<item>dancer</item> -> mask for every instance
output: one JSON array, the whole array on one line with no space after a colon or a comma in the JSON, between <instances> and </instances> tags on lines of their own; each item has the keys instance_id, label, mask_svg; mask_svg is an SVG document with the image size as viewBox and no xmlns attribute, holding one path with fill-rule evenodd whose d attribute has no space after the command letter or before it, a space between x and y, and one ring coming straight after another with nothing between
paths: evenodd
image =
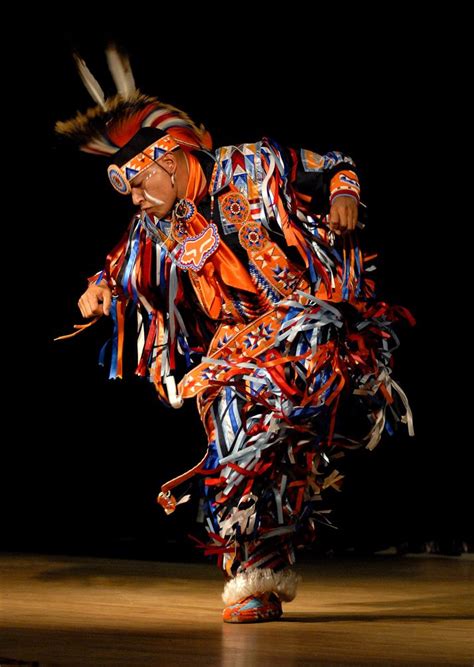
<instances>
[{"instance_id":1,"label":"dancer","mask_svg":"<svg viewBox=\"0 0 474 667\"><path fill-rule=\"evenodd\" d=\"M317 522L329 523L326 511L319 509L326 488L340 488L343 476L336 466L345 449L375 448L384 431L391 435L402 422L414 436L412 416L407 397L392 375L393 351L399 344L392 326L399 321L415 323L408 309L376 300L372 260L359 245L360 182L353 159L336 151L321 155L309 149L281 146L272 138L212 150L211 134L183 112L136 90L128 58L112 47L106 53L119 93L108 100L83 61L77 58L80 75L98 105L55 127L57 132L75 141L81 150L109 157L108 176L114 189L131 197L137 209L122 237L77 303L83 317L91 319L77 333L107 315L113 320L113 334L100 359L110 358L110 378L122 377L126 339L132 335L137 355L136 374L151 379L161 402L176 409L194 396L207 439L206 453L195 467L163 485L157 499L168 514L191 497L186 491L180 497L176 490L189 479L200 499L198 520L203 522L209 538L206 545L195 539L206 555L214 554L225 578L223 621L239 623L276 620L282 613L282 603L294 599L300 577L294 570L295 551L315 540Z\"/></svg>"}]
</instances>

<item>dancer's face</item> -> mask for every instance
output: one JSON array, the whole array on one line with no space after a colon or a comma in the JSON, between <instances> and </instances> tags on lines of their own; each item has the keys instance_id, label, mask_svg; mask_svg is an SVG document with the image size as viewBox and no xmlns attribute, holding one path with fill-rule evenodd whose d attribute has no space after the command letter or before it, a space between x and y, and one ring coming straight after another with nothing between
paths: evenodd
<instances>
[{"instance_id":1,"label":"dancer's face","mask_svg":"<svg viewBox=\"0 0 474 667\"><path fill-rule=\"evenodd\" d=\"M171 210L176 200L177 195L176 188L172 182L171 176L176 173L177 163L173 154L168 154L161 158L160 160L138 174L130 183L132 200L135 205L140 207L141 210L146 210L148 214L153 214L159 218L164 218Z\"/></svg>"}]
</instances>

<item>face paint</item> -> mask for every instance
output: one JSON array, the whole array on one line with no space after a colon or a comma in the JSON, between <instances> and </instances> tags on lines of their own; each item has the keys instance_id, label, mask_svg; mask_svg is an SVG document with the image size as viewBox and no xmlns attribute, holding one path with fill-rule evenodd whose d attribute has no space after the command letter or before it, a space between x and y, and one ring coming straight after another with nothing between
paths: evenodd
<instances>
[{"instance_id":1,"label":"face paint","mask_svg":"<svg viewBox=\"0 0 474 667\"><path fill-rule=\"evenodd\" d=\"M165 202L159 199L154 197L150 194L143 188L143 195L146 200L156 205L163 205Z\"/></svg>"}]
</instances>

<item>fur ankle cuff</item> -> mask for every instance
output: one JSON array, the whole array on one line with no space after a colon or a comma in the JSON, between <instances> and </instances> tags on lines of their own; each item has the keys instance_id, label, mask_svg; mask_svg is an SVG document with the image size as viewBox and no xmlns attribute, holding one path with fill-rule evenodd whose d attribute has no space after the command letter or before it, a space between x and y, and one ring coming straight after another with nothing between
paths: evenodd
<instances>
[{"instance_id":1,"label":"fur ankle cuff","mask_svg":"<svg viewBox=\"0 0 474 667\"><path fill-rule=\"evenodd\" d=\"M295 598L297 586L302 577L289 568L276 572L269 568L256 568L252 570L240 573L234 578L225 583L222 599L226 606L233 604L246 597L253 594L267 592L276 592L281 601L289 602Z\"/></svg>"}]
</instances>

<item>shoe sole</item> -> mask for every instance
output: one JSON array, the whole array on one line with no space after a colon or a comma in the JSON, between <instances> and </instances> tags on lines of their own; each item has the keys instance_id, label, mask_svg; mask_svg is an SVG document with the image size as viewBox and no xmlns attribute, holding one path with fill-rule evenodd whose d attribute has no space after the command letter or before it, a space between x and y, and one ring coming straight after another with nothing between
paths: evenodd
<instances>
[{"instance_id":1,"label":"shoe sole","mask_svg":"<svg viewBox=\"0 0 474 667\"><path fill-rule=\"evenodd\" d=\"M270 610L258 612L258 611L250 612L246 612L231 614L229 617L223 616L223 621L227 623L253 623L278 620L283 615L281 610L276 609L274 610Z\"/></svg>"}]
</instances>

